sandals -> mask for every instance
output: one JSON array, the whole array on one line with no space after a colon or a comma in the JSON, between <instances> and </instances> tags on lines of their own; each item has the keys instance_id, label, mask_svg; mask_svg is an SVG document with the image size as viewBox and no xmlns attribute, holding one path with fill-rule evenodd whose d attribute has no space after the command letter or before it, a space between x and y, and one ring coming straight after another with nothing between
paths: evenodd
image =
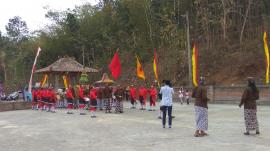
<instances>
[{"instance_id":1,"label":"sandals","mask_svg":"<svg viewBox=\"0 0 270 151\"><path fill-rule=\"evenodd\" d=\"M202 135L198 133L196 133L195 132L194 137L202 137Z\"/></svg>"},{"instance_id":2,"label":"sandals","mask_svg":"<svg viewBox=\"0 0 270 151\"><path fill-rule=\"evenodd\" d=\"M204 132L200 133L196 132L194 135L194 137L201 137L208 136L208 134Z\"/></svg>"},{"instance_id":3,"label":"sandals","mask_svg":"<svg viewBox=\"0 0 270 151\"><path fill-rule=\"evenodd\" d=\"M208 134L204 132L199 135L205 136L208 136Z\"/></svg>"}]
</instances>

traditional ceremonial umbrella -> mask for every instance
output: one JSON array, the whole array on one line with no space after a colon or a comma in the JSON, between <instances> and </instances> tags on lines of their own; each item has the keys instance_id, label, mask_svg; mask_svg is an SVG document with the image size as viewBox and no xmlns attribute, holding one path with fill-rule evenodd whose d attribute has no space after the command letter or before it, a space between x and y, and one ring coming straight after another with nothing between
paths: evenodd
<instances>
[{"instance_id":1,"label":"traditional ceremonial umbrella","mask_svg":"<svg viewBox=\"0 0 270 151\"><path fill-rule=\"evenodd\" d=\"M114 81L110 79L106 73L104 73L101 80L95 82L94 85L102 85L107 84L111 85L115 83Z\"/></svg>"}]
</instances>

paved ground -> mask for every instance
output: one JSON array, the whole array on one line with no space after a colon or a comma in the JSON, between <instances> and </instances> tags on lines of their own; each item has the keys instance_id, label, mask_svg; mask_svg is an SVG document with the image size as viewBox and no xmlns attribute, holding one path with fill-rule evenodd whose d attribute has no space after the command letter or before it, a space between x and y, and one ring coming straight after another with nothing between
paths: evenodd
<instances>
[{"instance_id":1,"label":"paved ground","mask_svg":"<svg viewBox=\"0 0 270 151\"><path fill-rule=\"evenodd\" d=\"M194 118L193 105L188 106L184 105L175 104L173 111L176 117L173 121L173 129L162 129L161 122L157 117L157 112L153 112L128 109L129 104L125 104L125 114L106 114L102 112L98 112L96 119L91 119L90 115L82 116L78 115L78 111L73 115L67 115L65 110L58 110L56 114L30 110L3 112L0 113L0 150L3 151L85 151L93 150L98 151L113 151L117 150L126 151L153 151L175 150L178 151L218 151L270 151L270 106L258 106L258 116L260 123L261 135L244 136L241 132L244 132L243 113L241 109L234 105L209 105L209 137L197 138L193 137L194 129Z\"/></svg>"}]
</instances>

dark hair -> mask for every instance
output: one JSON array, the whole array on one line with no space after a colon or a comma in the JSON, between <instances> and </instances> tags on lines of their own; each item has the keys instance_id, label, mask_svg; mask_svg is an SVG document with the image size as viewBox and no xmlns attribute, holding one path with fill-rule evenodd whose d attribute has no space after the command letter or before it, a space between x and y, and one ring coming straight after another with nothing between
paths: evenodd
<instances>
[{"instance_id":1,"label":"dark hair","mask_svg":"<svg viewBox=\"0 0 270 151\"><path fill-rule=\"evenodd\" d=\"M165 83L166 85L171 86L171 82L168 80L166 80Z\"/></svg>"},{"instance_id":2,"label":"dark hair","mask_svg":"<svg viewBox=\"0 0 270 151\"><path fill-rule=\"evenodd\" d=\"M255 81L251 80L248 80L248 85L251 89L253 93L257 93L258 91L257 87L256 86Z\"/></svg>"}]
</instances>

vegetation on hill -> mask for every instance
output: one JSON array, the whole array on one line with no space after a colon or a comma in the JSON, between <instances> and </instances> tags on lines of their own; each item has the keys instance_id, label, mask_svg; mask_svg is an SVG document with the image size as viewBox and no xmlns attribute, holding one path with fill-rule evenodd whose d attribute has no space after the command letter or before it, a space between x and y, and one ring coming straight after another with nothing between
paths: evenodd
<instances>
[{"instance_id":1,"label":"vegetation on hill","mask_svg":"<svg viewBox=\"0 0 270 151\"><path fill-rule=\"evenodd\" d=\"M37 64L37 68L45 67L55 61L58 57L69 56L75 57L79 62L91 67L97 68L101 71L100 75L104 72L108 72L108 65L115 51L119 48L119 52L123 68L122 75L119 81L126 81L131 79L135 79L135 53L139 56L142 62L147 78L148 83L154 81L154 75L152 70L153 50L157 48L159 63L159 71L160 79L172 79L175 85L186 85L188 82L187 31L187 14L189 18L191 44L196 43L199 50L199 71L200 75L207 77L207 81L212 84L220 84L243 83L247 76L255 76L259 82L263 83L264 75L264 55L262 39L263 31L266 30L270 31L270 16L269 12L270 4L269 0L101 0L97 5L93 6L87 4L61 12L52 10L48 10L46 17L53 21L52 25L33 33L28 32L27 25L20 16L10 19L6 27L7 35L0 34L0 78L6 85L13 86L23 85L28 81L36 50L39 45L43 49Z\"/></svg>"}]
</instances>

